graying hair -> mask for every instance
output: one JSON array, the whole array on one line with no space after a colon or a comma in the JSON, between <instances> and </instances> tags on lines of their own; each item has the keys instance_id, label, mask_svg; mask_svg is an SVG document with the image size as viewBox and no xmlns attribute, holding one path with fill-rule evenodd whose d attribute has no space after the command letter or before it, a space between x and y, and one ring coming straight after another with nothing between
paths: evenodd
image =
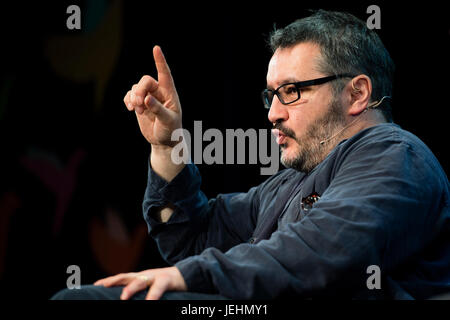
<instances>
[{"instance_id":1,"label":"graying hair","mask_svg":"<svg viewBox=\"0 0 450 320\"><path fill-rule=\"evenodd\" d=\"M345 73L367 75L372 81L372 92L371 101L380 100L384 96L392 96L392 82L395 66L388 52L376 32L368 29L365 23L349 13L318 10L308 17L297 20L283 28L275 29L269 36L268 43L273 53L279 48L287 48L303 42L312 42L320 46L322 56L318 64L319 71L329 75ZM393 122L390 100L384 100L380 108L387 122ZM345 85L345 79L332 81L332 86L335 94L340 93Z\"/></svg>"}]
</instances>

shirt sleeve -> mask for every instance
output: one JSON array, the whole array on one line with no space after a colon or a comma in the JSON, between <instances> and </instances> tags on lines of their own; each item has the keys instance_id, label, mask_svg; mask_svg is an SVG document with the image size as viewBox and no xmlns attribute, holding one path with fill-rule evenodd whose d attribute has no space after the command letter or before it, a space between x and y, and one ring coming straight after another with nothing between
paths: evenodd
<instances>
[{"instance_id":1,"label":"shirt sleeve","mask_svg":"<svg viewBox=\"0 0 450 320\"><path fill-rule=\"evenodd\" d=\"M271 238L255 244L241 244L224 253L212 248L205 250L202 254L179 261L176 265L180 270L190 291L215 292L236 299L249 299L272 298L294 293L298 296L308 297L337 294L343 295L347 292L367 290L367 268L372 265L379 266L382 275L386 275L420 251L439 231L436 223L444 189L448 183L436 168L437 161L423 152L419 152L407 143L396 140L351 145L351 151L343 152L335 168L332 182L307 215L299 221L287 224L272 234Z\"/></svg>"},{"instance_id":2,"label":"shirt sleeve","mask_svg":"<svg viewBox=\"0 0 450 320\"><path fill-rule=\"evenodd\" d=\"M169 183L160 177L154 172L149 163L148 182L144 197L143 206L144 217L147 223L150 236L154 238L163 257L168 263L172 264L186 257L201 253L205 248L214 247L219 250L224 251L240 243L247 241L251 236L256 223L258 188L254 187L245 193L219 194L215 199L208 199L200 189L201 179L198 169L194 164L187 164L179 174ZM176 208L167 223L158 222L154 217L155 210L170 203Z\"/></svg>"}]
</instances>

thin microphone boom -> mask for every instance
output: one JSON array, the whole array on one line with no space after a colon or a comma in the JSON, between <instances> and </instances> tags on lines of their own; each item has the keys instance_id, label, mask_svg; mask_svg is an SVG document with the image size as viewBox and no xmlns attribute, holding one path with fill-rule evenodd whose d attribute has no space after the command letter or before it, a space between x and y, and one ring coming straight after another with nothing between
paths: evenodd
<instances>
[{"instance_id":1,"label":"thin microphone boom","mask_svg":"<svg viewBox=\"0 0 450 320\"><path fill-rule=\"evenodd\" d=\"M357 121L361 119L361 117L359 117L355 119L349 124L335 134L328 138L324 140L320 141L320 145L322 145L332 139L338 135L346 129L352 125ZM389 96L383 96L381 100L379 101L375 101L368 105L360 115L364 113L370 109L374 109L380 105L383 101L385 99L391 99L391 97Z\"/></svg>"}]
</instances>

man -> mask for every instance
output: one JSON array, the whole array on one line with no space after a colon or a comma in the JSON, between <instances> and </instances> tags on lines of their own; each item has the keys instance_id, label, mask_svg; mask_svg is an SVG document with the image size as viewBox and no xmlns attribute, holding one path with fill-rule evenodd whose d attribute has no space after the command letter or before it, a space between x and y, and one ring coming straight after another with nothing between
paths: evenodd
<instances>
[{"instance_id":1,"label":"man","mask_svg":"<svg viewBox=\"0 0 450 320\"><path fill-rule=\"evenodd\" d=\"M119 298L123 299L198 298L230 298L239 299L293 297L308 298L334 296L362 299L371 298L422 299L450 291L450 237L449 182L443 170L429 149L416 137L391 122L390 103L394 65L378 36L352 15L321 10L271 34L270 43L273 50L267 73L267 88L263 93L263 102L269 110L268 116L281 149L281 161L288 169L279 172L260 185L244 193L227 194L208 200L200 190L200 175L194 164L174 164L171 153L177 141L171 141L171 132L181 128L181 107L170 71L160 48L155 46L153 53L158 72L158 81L146 75L126 94L124 101L129 111L135 111L142 134L151 145L149 176L143 207L150 234L156 240L163 257L174 266L108 277L80 290L64 291L54 298ZM199 295L172 295L183 291L203 293Z\"/></svg>"}]
</instances>

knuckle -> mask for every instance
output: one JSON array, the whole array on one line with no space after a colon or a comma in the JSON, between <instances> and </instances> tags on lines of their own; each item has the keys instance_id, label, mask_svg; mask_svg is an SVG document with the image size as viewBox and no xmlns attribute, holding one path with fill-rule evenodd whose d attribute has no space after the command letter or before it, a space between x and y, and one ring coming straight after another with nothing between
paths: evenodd
<instances>
[{"instance_id":1,"label":"knuckle","mask_svg":"<svg viewBox=\"0 0 450 320\"><path fill-rule=\"evenodd\" d=\"M135 93L136 97L138 97L142 99L142 97L143 99L146 93L145 88L137 88Z\"/></svg>"},{"instance_id":2,"label":"knuckle","mask_svg":"<svg viewBox=\"0 0 450 320\"><path fill-rule=\"evenodd\" d=\"M136 94L136 89L137 91L138 85L136 84L134 85L133 85L131 90L130 91L130 95L132 96Z\"/></svg>"},{"instance_id":3,"label":"knuckle","mask_svg":"<svg viewBox=\"0 0 450 320\"><path fill-rule=\"evenodd\" d=\"M147 89L145 85L146 84L140 84L135 90L135 95L139 97L144 98L147 93Z\"/></svg>"},{"instance_id":4,"label":"knuckle","mask_svg":"<svg viewBox=\"0 0 450 320\"><path fill-rule=\"evenodd\" d=\"M144 75L143 77L142 75L141 82L146 82L151 81L151 77L148 75Z\"/></svg>"}]
</instances>

